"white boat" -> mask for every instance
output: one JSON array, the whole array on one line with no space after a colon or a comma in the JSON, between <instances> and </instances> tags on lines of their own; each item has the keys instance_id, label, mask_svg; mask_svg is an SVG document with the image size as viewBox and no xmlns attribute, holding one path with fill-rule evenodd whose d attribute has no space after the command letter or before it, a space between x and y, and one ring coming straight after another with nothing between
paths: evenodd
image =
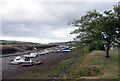
<instances>
[{"instance_id":1,"label":"white boat","mask_svg":"<svg viewBox=\"0 0 120 81\"><path fill-rule=\"evenodd\" d=\"M40 64L43 62L40 61L36 61L38 62L32 61L29 57L25 57L24 59L20 64L23 66L28 66Z\"/></svg>"},{"instance_id":2,"label":"white boat","mask_svg":"<svg viewBox=\"0 0 120 81\"><path fill-rule=\"evenodd\" d=\"M26 57L33 58L38 56L38 54L36 53L31 53L28 55L24 55L24 57Z\"/></svg>"},{"instance_id":3,"label":"white boat","mask_svg":"<svg viewBox=\"0 0 120 81\"><path fill-rule=\"evenodd\" d=\"M76 48L77 47L72 47L70 48L71 50Z\"/></svg>"},{"instance_id":4,"label":"white boat","mask_svg":"<svg viewBox=\"0 0 120 81\"><path fill-rule=\"evenodd\" d=\"M24 66L29 65L34 65L34 63L29 57L25 57L23 60L23 62L22 60L20 64Z\"/></svg>"},{"instance_id":5,"label":"white boat","mask_svg":"<svg viewBox=\"0 0 120 81\"><path fill-rule=\"evenodd\" d=\"M53 52L53 50L49 50L49 52Z\"/></svg>"},{"instance_id":6,"label":"white boat","mask_svg":"<svg viewBox=\"0 0 120 81\"><path fill-rule=\"evenodd\" d=\"M7 63L9 64L20 64L23 60L23 58L19 56L18 56L14 59L10 60L11 61Z\"/></svg>"},{"instance_id":7,"label":"white boat","mask_svg":"<svg viewBox=\"0 0 120 81\"><path fill-rule=\"evenodd\" d=\"M57 48L56 52L60 52L62 50L58 49Z\"/></svg>"},{"instance_id":8,"label":"white boat","mask_svg":"<svg viewBox=\"0 0 120 81\"><path fill-rule=\"evenodd\" d=\"M44 50L44 53L47 54L50 52L48 50Z\"/></svg>"}]
</instances>

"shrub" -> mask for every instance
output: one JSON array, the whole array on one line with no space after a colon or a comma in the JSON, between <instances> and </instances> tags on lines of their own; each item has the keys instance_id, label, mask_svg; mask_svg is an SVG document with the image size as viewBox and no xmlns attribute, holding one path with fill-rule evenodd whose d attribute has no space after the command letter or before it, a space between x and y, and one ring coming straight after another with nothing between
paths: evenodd
<instances>
[{"instance_id":1,"label":"shrub","mask_svg":"<svg viewBox=\"0 0 120 81\"><path fill-rule=\"evenodd\" d=\"M89 45L89 50L90 52L94 50L105 50L104 43L100 42L96 42Z\"/></svg>"}]
</instances>

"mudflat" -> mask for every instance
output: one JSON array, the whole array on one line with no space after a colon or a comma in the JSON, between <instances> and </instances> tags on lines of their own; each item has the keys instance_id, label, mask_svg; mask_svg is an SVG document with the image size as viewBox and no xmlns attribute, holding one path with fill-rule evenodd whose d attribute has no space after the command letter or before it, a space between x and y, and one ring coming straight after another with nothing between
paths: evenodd
<instances>
[{"instance_id":1,"label":"mudflat","mask_svg":"<svg viewBox=\"0 0 120 81\"><path fill-rule=\"evenodd\" d=\"M24 67L20 65L7 65L7 67L5 70L3 66L2 73L2 79L20 79L19 75L20 76L22 74L23 74L36 71L40 73L44 73L40 76L36 78L41 79L45 79L43 78L47 79L45 78L51 78L53 77L48 77L47 75L49 72L50 71L54 69L54 65L68 59L73 59L71 58L75 59L75 57L73 57L70 53L72 52L68 52L62 53L60 52L54 53L55 52L43 55L40 55L36 58L32 58L32 60L37 61L41 60L42 62L42 64L33 66ZM11 57L6 57L9 58Z\"/></svg>"}]
</instances>

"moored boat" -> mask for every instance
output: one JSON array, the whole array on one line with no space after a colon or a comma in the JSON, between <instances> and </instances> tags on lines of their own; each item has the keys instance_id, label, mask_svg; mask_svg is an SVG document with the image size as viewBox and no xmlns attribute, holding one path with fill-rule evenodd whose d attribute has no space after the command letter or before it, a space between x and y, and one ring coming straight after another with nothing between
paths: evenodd
<instances>
[{"instance_id":1,"label":"moored boat","mask_svg":"<svg viewBox=\"0 0 120 81\"><path fill-rule=\"evenodd\" d=\"M19 56L15 57L16 58L11 60L7 63L10 64L20 64L23 60L23 58Z\"/></svg>"},{"instance_id":2,"label":"moored boat","mask_svg":"<svg viewBox=\"0 0 120 81\"><path fill-rule=\"evenodd\" d=\"M28 55L24 55L24 57L33 58L38 56L38 54L36 53L31 53Z\"/></svg>"}]
</instances>

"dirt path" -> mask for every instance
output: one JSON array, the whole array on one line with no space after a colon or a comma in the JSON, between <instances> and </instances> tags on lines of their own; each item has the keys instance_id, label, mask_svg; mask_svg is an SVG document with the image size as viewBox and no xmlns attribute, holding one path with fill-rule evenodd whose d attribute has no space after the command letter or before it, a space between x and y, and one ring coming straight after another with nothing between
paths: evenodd
<instances>
[{"instance_id":1,"label":"dirt path","mask_svg":"<svg viewBox=\"0 0 120 81\"><path fill-rule=\"evenodd\" d=\"M2 74L2 78L5 79L13 78L12 79L14 78L15 79L17 75L18 77L21 73L22 74L26 72L33 71L38 71L42 73L46 72L47 71L52 69L54 68L50 68L55 65L53 64L56 64L64 60L66 60L72 58L73 58L70 54L70 52L66 52L68 53L50 53L45 55L39 56L34 60L41 60L42 62L42 64L40 65L26 67L18 66L18 68L13 69L9 69L3 70ZM49 77L45 75L47 74L43 74L43 75L38 78L42 78L40 77L44 78L48 78Z\"/></svg>"}]
</instances>

